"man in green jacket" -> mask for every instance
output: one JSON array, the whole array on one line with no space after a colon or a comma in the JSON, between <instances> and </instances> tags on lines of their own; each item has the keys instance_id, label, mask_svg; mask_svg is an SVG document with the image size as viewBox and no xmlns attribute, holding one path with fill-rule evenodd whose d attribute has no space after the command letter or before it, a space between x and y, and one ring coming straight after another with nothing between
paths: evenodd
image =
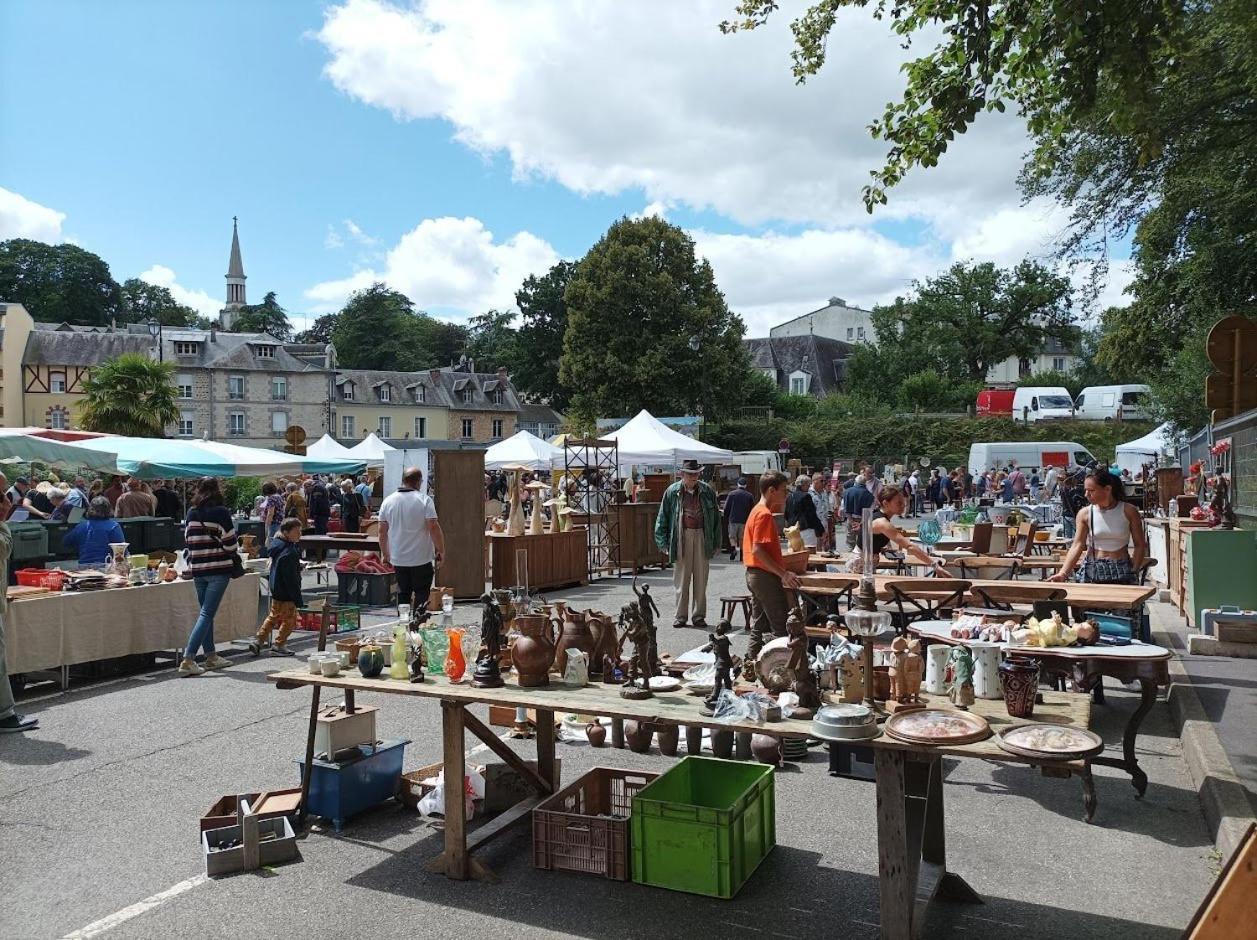
<instances>
[{"instance_id":1,"label":"man in green jacket","mask_svg":"<svg viewBox=\"0 0 1257 940\"><path fill-rule=\"evenodd\" d=\"M37 728L38 720L17 714L7 669L4 632L7 615L7 596L3 588L7 583L8 565L12 549L12 539L9 527L5 521L14 507L8 497L3 495L8 480L0 472L0 733L23 732Z\"/></svg>"},{"instance_id":2,"label":"man in green jacket","mask_svg":"<svg viewBox=\"0 0 1257 940\"><path fill-rule=\"evenodd\" d=\"M706 630L706 593L710 560L717 550L720 541L721 523L717 497L713 488L699 479L700 469L697 460L686 460L681 468L681 479L668 487L663 496L655 527L655 540L660 552L667 552L674 569L674 585L675 605L674 627L685 627L689 613L693 627Z\"/></svg>"}]
</instances>

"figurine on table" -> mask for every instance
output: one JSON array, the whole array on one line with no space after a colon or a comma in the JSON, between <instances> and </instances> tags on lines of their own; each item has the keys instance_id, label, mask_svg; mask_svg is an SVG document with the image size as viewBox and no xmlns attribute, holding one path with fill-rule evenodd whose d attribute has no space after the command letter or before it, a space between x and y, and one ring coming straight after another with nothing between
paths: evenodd
<instances>
[{"instance_id":1,"label":"figurine on table","mask_svg":"<svg viewBox=\"0 0 1257 940\"><path fill-rule=\"evenodd\" d=\"M427 660L423 644L417 631L411 631L411 643L412 657L409 664L410 676L409 683L421 683L425 681L425 675Z\"/></svg>"},{"instance_id":2,"label":"figurine on table","mask_svg":"<svg viewBox=\"0 0 1257 940\"><path fill-rule=\"evenodd\" d=\"M947 661L946 677L948 682L948 694L951 702L959 708L966 709L975 702L973 683L974 667L971 651L965 646L957 646L952 648Z\"/></svg>"},{"instance_id":3,"label":"figurine on table","mask_svg":"<svg viewBox=\"0 0 1257 940\"><path fill-rule=\"evenodd\" d=\"M617 658L622 657L625 642L632 642L633 651L625 671L625 681L620 693L622 698L631 699L642 699L653 697L649 687L649 634L643 622L636 602L631 602L622 608L620 622L623 629L617 648Z\"/></svg>"},{"instance_id":4,"label":"figurine on table","mask_svg":"<svg viewBox=\"0 0 1257 940\"><path fill-rule=\"evenodd\" d=\"M786 668L794 674L792 689L798 698L798 704L791 712L792 717L803 719L810 718L821 705L821 700L817 680L811 668L808 653L808 640L801 612L795 607L787 617L786 628L788 637L787 648L791 654Z\"/></svg>"},{"instance_id":5,"label":"figurine on table","mask_svg":"<svg viewBox=\"0 0 1257 940\"><path fill-rule=\"evenodd\" d=\"M662 671L658 653L656 617L660 615L659 609L650 593L649 585L643 584L639 590L635 576L631 587L637 598L637 604L641 619L647 629L649 637L649 661L651 669L651 675L661 675Z\"/></svg>"},{"instance_id":6,"label":"figurine on table","mask_svg":"<svg viewBox=\"0 0 1257 940\"><path fill-rule=\"evenodd\" d=\"M895 638L891 643L892 655L889 669L890 685L890 699L901 704L914 704L920 702L919 693L923 670L923 661L919 654L919 641L900 636Z\"/></svg>"},{"instance_id":7,"label":"figurine on table","mask_svg":"<svg viewBox=\"0 0 1257 940\"><path fill-rule=\"evenodd\" d=\"M732 691L731 676L734 666L729 635L732 628L728 620L722 619L717 625L714 633L709 634L709 643L702 647L702 651L714 653L715 674L713 691L704 704L703 715L712 716L722 690Z\"/></svg>"},{"instance_id":8,"label":"figurine on table","mask_svg":"<svg viewBox=\"0 0 1257 940\"><path fill-rule=\"evenodd\" d=\"M427 603L419 604L417 594L412 592L410 599L410 604L408 630L413 633L417 633L430 616L427 610Z\"/></svg>"},{"instance_id":9,"label":"figurine on table","mask_svg":"<svg viewBox=\"0 0 1257 940\"><path fill-rule=\"evenodd\" d=\"M497 688L503 686L499 661L503 620L501 610L491 594L485 593L480 598L483 607L481 631L481 645L472 679L472 686L478 688Z\"/></svg>"}]
</instances>

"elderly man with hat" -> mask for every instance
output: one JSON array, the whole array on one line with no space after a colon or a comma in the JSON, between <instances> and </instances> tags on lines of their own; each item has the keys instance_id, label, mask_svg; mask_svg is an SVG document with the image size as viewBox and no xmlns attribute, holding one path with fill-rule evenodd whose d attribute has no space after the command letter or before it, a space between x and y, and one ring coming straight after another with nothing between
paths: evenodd
<instances>
[{"instance_id":1,"label":"elderly man with hat","mask_svg":"<svg viewBox=\"0 0 1257 940\"><path fill-rule=\"evenodd\" d=\"M720 546L721 524L717 496L713 488L699 479L700 469L697 460L685 460L680 473L681 479L669 486L664 493L655 525L655 541L661 552L667 552L674 569L674 589L676 609L673 627L685 627L689 618L695 628L706 629L706 592L710 560Z\"/></svg>"}]
</instances>

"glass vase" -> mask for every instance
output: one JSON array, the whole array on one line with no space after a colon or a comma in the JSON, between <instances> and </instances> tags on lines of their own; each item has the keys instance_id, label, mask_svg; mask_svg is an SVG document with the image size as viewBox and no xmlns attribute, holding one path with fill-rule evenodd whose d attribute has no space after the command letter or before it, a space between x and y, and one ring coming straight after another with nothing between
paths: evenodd
<instances>
[{"instance_id":1,"label":"glass vase","mask_svg":"<svg viewBox=\"0 0 1257 940\"><path fill-rule=\"evenodd\" d=\"M444 673L451 682L457 682L461 680L466 670L466 660L463 653L462 646L463 628L451 627L446 630L448 641L448 648L444 665Z\"/></svg>"}]
</instances>

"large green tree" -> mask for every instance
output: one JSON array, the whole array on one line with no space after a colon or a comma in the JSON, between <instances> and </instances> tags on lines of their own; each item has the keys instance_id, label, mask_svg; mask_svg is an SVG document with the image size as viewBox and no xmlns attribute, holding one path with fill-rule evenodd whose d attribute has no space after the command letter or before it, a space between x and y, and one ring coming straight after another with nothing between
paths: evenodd
<instances>
[{"instance_id":1,"label":"large green tree","mask_svg":"<svg viewBox=\"0 0 1257 940\"><path fill-rule=\"evenodd\" d=\"M467 334L465 352L480 371L493 371L499 368L505 368L514 375L516 369L519 338L514 325L515 314L510 311L491 310L470 318L466 326Z\"/></svg>"},{"instance_id":2,"label":"large green tree","mask_svg":"<svg viewBox=\"0 0 1257 940\"><path fill-rule=\"evenodd\" d=\"M744 323L728 309L707 261L695 255L694 243L683 230L656 217L617 220L582 259L566 289L567 324L559 378L572 392L571 407L579 418L632 414L643 407L658 415L697 413L715 419L735 405L750 363L742 342Z\"/></svg>"},{"instance_id":3,"label":"large green tree","mask_svg":"<svg viewBox=\"0 0 1257 940\"><path fill-rule=\"evenodd\" d=\"M461 325L443 322L417 310L409 297L378 281L369 287L355 292L338 314L320 318L316 324L321 334L330 325L329 339L335 344L339 364L345 368L399 370L419 370L448 366L462 354L467 340L466 328Z\"/></svg>"},{"instance_id":4,"label":"large green tree","mask_svg":"<svg viewBox=\"0 0 1257 940\"><path fill-rule=\"evenodd\" d=\"M282 340L292 339L292 327L285 310L278 302L276 293L272 291L265 294L262 304L245 305L240 309L233 327L233 332L242 333L264 333Z\"/></svg>"},{"instance_id":5,"label":"large green tree","mask_svg":"<svg viewBox=\"0 0 1257 940\"><path fill-rule=\"evenodd\" d=\"M560 379L560 364L567 325L567 307L563 297L577 267L574 262L560 261L542 276L530 275L515 294L521 321L518 332L516 371L513 378L516 387L526 395L543 401L560 410L566 409L571 395Z\"/></svg>"},{"instance_id":6,"label":"large green tree","mask_svg":"<svg viewBox=\"0 0 1257 940\"><path fill-rule=\"evenodd\" d=\"M170 362L158 362L141 353L126 353L113 360L94 367L85 385L85 395L81 407L79 425L85 430L139 437L164 437L164 428L178 419L177 391L173 383L175 364Z\"/></svg>"},{"instance_id":7,"label":"large green tree","mask_svg":"<svg viewBox=\"0 0 1257 940\"><path fill-rule=\"evenodd\" d=\"M121 310L121 289L111 275L108 264L94 253L68 243L55 245L19 238L0 242L0 299L25 305L35 320L107 327Z\"/></svg>"},{"instance_id":8,"label":"large green tree","mask_svg":"<svg viewBox=\"0 0 1257 940\"><path fill-rule=\"evenodd\" d=\"M935 166L957 134L963 134L983 111L1002 111L1013 104L1041 143L1034 159L1051 161L1052 151L1082 116L1092 111L1102 86L1110 88L1114 119L1122 123L1136 153L1153 155L1162 144L1146 120L1168 76L1173 72L1180 25L1186 9L1208 10L1213 4L1188 4L1186 0L1029 0L997 3L960 0L816 0L790 25L794 34L793 69L797 81L804 82L825 64L830 34L847 8L870 8L904 43L923 42L933 48L904 64L905 89L901 100L889 103L869 127L873 136L889 143L886 159L864 191L867 207L886 202L888 189L897 184L911 168ZM778 0L739 0L736 19L720 24L725 33L759 27L777 10Z\"/></svg>"},{"instance_id":9,"label":"large green tree","mask_svg":"<svg viewBox=\"0 0 1257 940\"><path fill-rule=\"evenodd\" d=\"M198 315L194 309L175 300L168 288L131 277L123 283L120 289L120 319L130 322L145 322L155 319L164 326L189 327L196 325Z\"/></svg>"},{"instance_id":10,"label":"large green tree","mask_svg":"<svg viewBox=\"0 0 1257 940\"><path fill-rule=\"evenodd\" d=\"M310 327L296 336L295 341L300 343L317 344L325 344L331 342L338 319L338 314L328 314L317 317Z\"/></svg>"}]
</instances>

